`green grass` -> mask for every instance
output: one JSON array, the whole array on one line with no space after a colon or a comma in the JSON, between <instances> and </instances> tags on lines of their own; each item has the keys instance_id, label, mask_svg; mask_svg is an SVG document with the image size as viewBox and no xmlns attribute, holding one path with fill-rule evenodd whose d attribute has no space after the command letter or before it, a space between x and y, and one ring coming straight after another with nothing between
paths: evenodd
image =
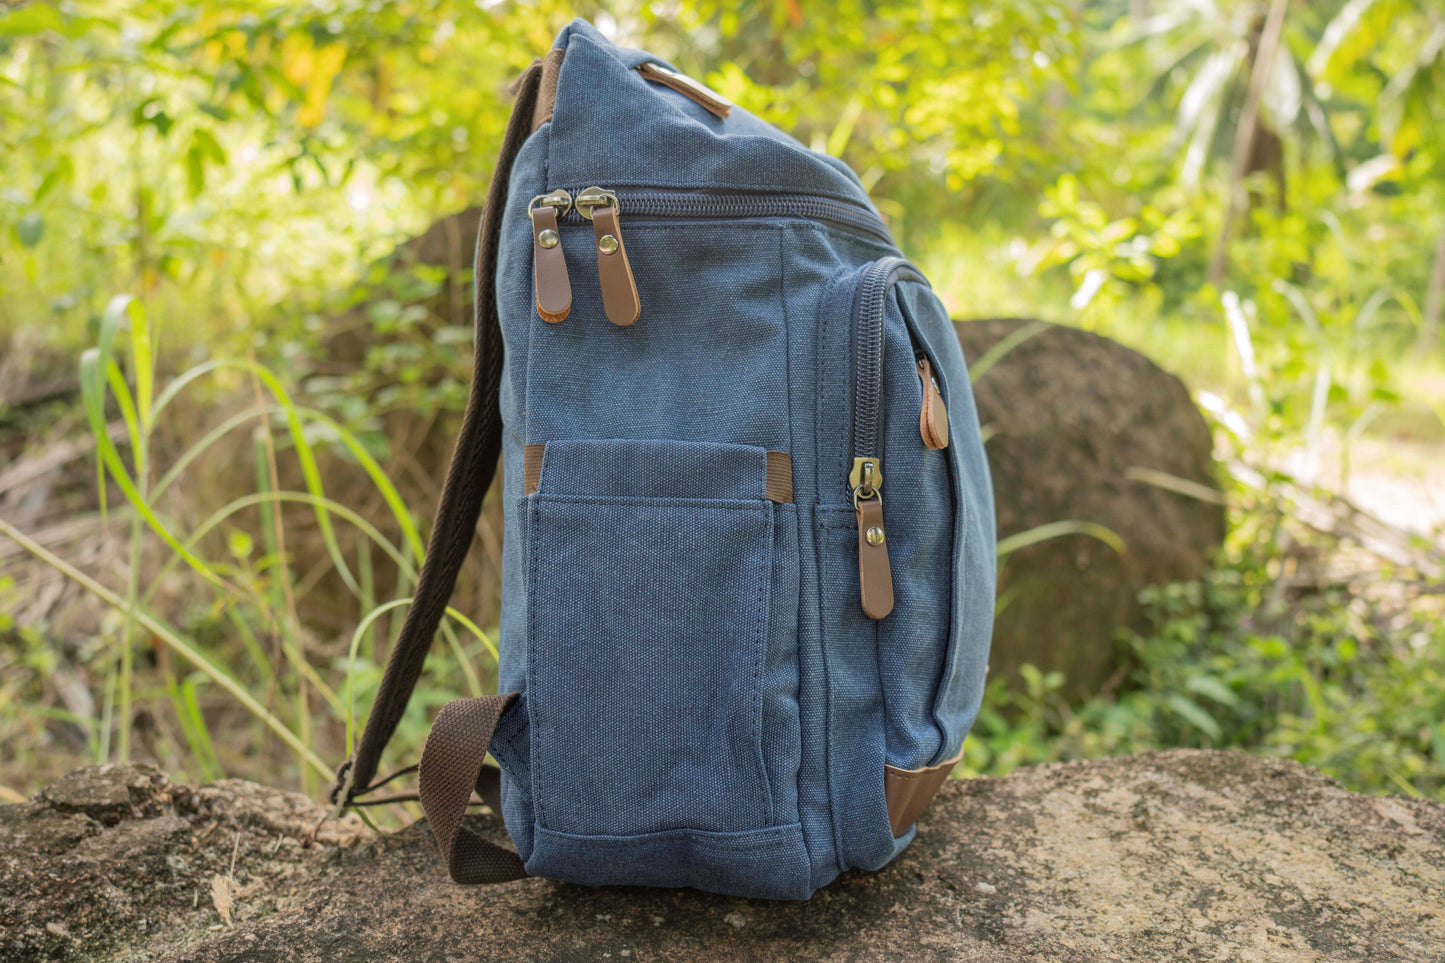
<instances>
[{"instance_id":1,"label":"green grass","mask_svg":"<svg viewBox=\"0 0 1445 963\"><path fill-rule=\"evenodd\" d=\"M108 634L102 716L89 725L93 760L129 760L134 754L133 724L141 694L163 693L184 745L177 747L187 770L202 778L223 772L216 745L235 740L232 732L213 733L203 697L213 685L292 752L292 775L307 793L326 780L352 743L356 700L369 697L379 676L374 645L369 661L360 652L361 637L382 617L405 606L405 597L377 603L370 569L375 548L395 567L403 593L416 581L415 560L424 552L420 529L378 461L352 433L321 411L296 404L276 374L255 362L210 361L191 367L161 388L156 382L154 333L139 302L123 296L112 300L99 325L96 345L80 354L82 405L97 448L97 481L103 514L124 514L130 543L117 589L84 572L2 519L0 533L120 615L118 627ZM343 665L316 667L296 605L296 574L289 565L285 505L306 508L333 568L354 599L357 628ZM246 426L251 427L257 490L230 501L184 531L168 510L167 494L195 467ZM151 448L159 421L184 393L197 391L205 380L229 373L249 384L255 404L205 430L167 466L155 465ZM319 428L352 463L388 509L403 544L397 545L361 514L327 496L309 429ZM448 651L438 662L474 696L487 685L473 664L479 655L495 666L496 647L483 629L451 607L441 633ZM241 644L207 647L157 609L163 591L174 596L180 584L195 608L224 614ZM161 658L156 668L163 678L140 680L136 655L142 640L156 642L197 674L180 676ZM304 481L304 492L280 488L278 430ZM109 436L112 411L124 424L127 457ZM337 525L348 526L354 557L345 552ZM256 637L274 638L278 643L267 652ZM257 559L252 531L260 534L263 552ZM149 564L155 546L162 549L160 565ZM468 633L474 644L465 646L456 626ZM417 743L416 725L402 742ZM120 492L121 503L109 504L109 492ZM213 705L209 718L226 716Z\"/></svg>"}]
</instances>

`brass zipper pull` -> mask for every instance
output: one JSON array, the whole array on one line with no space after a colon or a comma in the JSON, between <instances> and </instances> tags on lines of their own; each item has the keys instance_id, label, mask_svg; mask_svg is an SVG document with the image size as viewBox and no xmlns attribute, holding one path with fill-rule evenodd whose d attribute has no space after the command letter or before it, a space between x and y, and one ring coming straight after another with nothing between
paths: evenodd
<instances>
[{"instance_id":1,"label":"brass zipper pull","mask_svg":"<svg viewBox=\"0 0 1445 963\"><path fill-rule=\"evenodd\" d=\"M922 402L920 416L920 433L925 447L935 450L945 449L948 445L949 434L946 409L941 392L932 371L930 363L926 357L920 357L917 362L917 370L922 383Z\"/></svg>"},{"instance_id":2,"label":"brass zipper pull","mask_svg":"<svg viewBox=\"0 0 1445 963\"><path fill-rule=\"evenodd\" d=\"M859 574L861 603L864 613L875 620L885 618L894 608L894 594L883 515L881 493L881 467L877 458L857 458L853 473L858 479L853 488L853 501L858 522Z\"/></svg>"},{"instance_id":3,"label":"brass zipper pull","mask_svg":"<svg viewBox=\"0 0 1445 963\"><path fill-rule=\"evenodd\" d=\"M599 279L602 291L605 313L611 322L619 326L630 326L640 317L640 300L620 229L619 208L616 193L597 187L589 187L578 195L575 202L578 212L585 218L593 222L597 249Z\"/></svg>"},{"instance_id":4,"label":"brass zipper pull","mask_svg":"<svg viewBox=\"0 0 1445 963\"><path fill-rule=\"evenodd\" d=\"M567 191L560 189L533 198L528 209L533 228L534 248L534 281L537 313L548 323L559 323L569 314L572 303L572 294L557 221L573 207L573 199Z\"/></svg>"}]
</instances>

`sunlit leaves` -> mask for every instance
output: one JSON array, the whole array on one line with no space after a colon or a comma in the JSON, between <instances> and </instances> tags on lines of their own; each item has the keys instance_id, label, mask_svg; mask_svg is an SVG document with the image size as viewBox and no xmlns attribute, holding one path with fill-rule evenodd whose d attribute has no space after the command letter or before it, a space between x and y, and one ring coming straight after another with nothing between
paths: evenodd
<instances>
[{"instance_id":1,"label":"sunlit leaves","mask_svg":"<svg viewBox=\"0 0 1445 963\"><path fill-rule=\"evenodd\" d=\"M315 127L323 119L331 89L346 59L347 49L342 42L329 42L318 47L310 36L299 32L288 35L282 43L280 51L280 67L282 74L301 93L301 104L295 120L303 127Z\"/></svg>"},{"instance_id":2,"label":"sunlit leaves","mask_svg":"<svg viewBox=\"0 0 1445 963\"><path fill-rule=\"evenodd\" d=\"M37 213L33 211L22 216L15 226L14 231L16 239L23 247L32 248L39 243L44 233L44 219Z\"/></svg>"},{"instance_id":3,"label":"sunlit leaves","mask_svg":"<svg viewBox=\"0 0 1445 963\"><path fill-rule=\"evenodd\" d=\"M190 195L194 197L202 191L205 185L206 168L208 164L223 168L227 161L226 153L212 133L204 127L197 127L192 133L191 141L186 153L187 181Z\"/></svg>"}]
</instances>

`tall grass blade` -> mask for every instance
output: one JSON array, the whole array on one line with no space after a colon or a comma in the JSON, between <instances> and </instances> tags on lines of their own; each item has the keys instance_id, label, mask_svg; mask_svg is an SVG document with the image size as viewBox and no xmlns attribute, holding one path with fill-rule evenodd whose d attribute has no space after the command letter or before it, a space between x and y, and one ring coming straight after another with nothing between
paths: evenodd
<instances>
[{"instance_id":1,"label":"tall grass blade","mask_svg":"<svg viewBox=\"0 0 1445 963\"><path fill-rule=\"evenodd\" d=\"M329 778L332 774L331 768L285 724L262 706L243 686L213 663L196 647L166 625L142 610L136 613L137 622L153 634L179 656L189 662L234 698L249 712L269 728L309 766L324 777ZM124 600L114 592L52 553L0 518L0 534L9 538L34 557L53 568L114 608L124 608Z\"/></svg>"},{"instance_id":2,"label":"tall grass blade","mask_svg":"<svg viewBox=\"0 0 1445 963\"><path fill-rule=\"evenodd\" d=\"M1064 520L1041 525L999 540L997 544L997 558L1002 559L1016 551L1048 540L1071 535L1082 535L1093 538L1107 545L1122 557L1128 555L1125 543L1117 533L1098 523L1074 520Z\"/></svg>"},{"instance_id":3,"label":"tall grass blade","mask_svg":"<svg viewBox=\"0 0 1445 963\"><path fill-rule=\"evenodd\" d=\"M271 581L280 591L285 618L281 620L284 653L293 668L298 736L305 745L310 745L310 715L305 656L301 646L300 621L296 611L286 544L283 516L279 506L271 511L272 553L276 560L276 572ZM279 487L277 466L273 439L269 430L257 429L256 444L262 455L257 461L258 486L263 494L269 494ZM300 787L303 794L309 794L309 774L303 764L300 768ZM259 397L259 389L253 369L253 385Z\"/></svg>"},{"instance_id":4,"label":"tall grass blade","mask_svg":"<svg viewBox=\"0 0 1445 963\"><path fill-rule=\"evenodd\" d=\"M164 493L191 464L229 433L249 421L266 415L279 409L268 407L262 409L252 408L246 409L227 418L205 433L176 459L151 489L151 499L158 500Z\"/></svg>"},{"instance_id":5,"label":"tall grass blade","mask_svg":"<svg viewBox=\"0 0 1445 963\"><path fill-rule=\"evenodd\" d=\"M182 560L204 578L226 591L236 591L233 586L183 546L156 514L134 483L110 437L105 420L104 358L100 349L91 348L82 353L80 365L82 401L91 431L96 441L98 455L104 467L133 509L157 536L181 556Z\"/></svg>"},{"instance_id":6,"label":"tall grass blade","mask_svg":"<svg viewBox=\"0 0 1445 963\"><path fill-rule=\"evenodd\" d=\"M993 367L1007 355L1019 346L1049 328L1048 322L1037 321L1016 330L993 346L968 369L970 383L977 383Z\"/></svg>"},{"instance_id":7,"label":"tall grass blade","mask_svg":"<svg viewBox=\"0 0 1445 963\"><path fill-rule=\"evenodd\" d=\"M1160 470L1139 466L1130 466L1124 470L1124 477L1165 490L1211 504L1225 505L1224 496L1216 489Z\"/></svg>"}]
</instances>

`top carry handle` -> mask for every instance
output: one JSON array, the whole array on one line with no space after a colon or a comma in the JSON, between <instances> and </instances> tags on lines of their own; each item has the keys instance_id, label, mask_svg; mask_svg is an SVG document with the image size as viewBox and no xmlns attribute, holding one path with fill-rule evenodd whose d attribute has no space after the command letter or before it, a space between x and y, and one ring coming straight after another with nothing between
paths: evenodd
<instances>
[{"instance_id":1,"label":"top carry handle","mask_svg":"<svg viewBox=\"0 0 1445 963\"><path fill-rule=\"evenodd\" d=\"M475 299L475 346L473 378L461 428L449 466L414 597L388 661L369 717L353 755L338 770L329 798L341 810L381 784L374 783L382 751L394 733L414 689L468 551L486 492L490 487L500 455L502 425L498 398L503 370L503 345L495 288L500 229L513 163L539 117L539 94L549 82L553 96L559 59L549 57L547 65L536 59L515 83L516 96L484 208L474 267ZM516 854L469 832L460 820L473 788L495 801L496 780L481 768L492 730L516 694L459 700L442 711L423 757L420 794L454 878L472 882L492 882L524 876Z\"/></svg>"}]
</instances>

